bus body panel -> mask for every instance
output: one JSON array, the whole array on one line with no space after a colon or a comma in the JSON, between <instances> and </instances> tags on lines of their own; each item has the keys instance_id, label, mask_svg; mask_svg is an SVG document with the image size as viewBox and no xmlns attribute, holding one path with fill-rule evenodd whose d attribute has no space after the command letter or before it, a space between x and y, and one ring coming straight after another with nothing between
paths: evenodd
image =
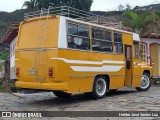
<instances>
[{"instance_id":1,"label":"bus body panel","mask_svg":"<svg viewBox=\"0 0 160 120\"><path fill-rule=\"evenodd\" d=\"M46 36L44 45L42 41L36 41L37 29L38 29L39 19L31 19L25 22L21 23L16 50L16 58L15 60L16 68L19 67L19 75L17 75L17 79L16 86L20 88L36 89L47 90L59 90L64 91L68 93L87 92L91 92L93 87L93 83L96 76L99 75L109 76L109 89L116 89L124 87L125 85L135 87L139 86L141 80L138 75L137 80L135 77L137 73L141 76L143 74L143 70L147 69L147 65L143 69L139 65L138 71L134 63L140 61L136 61L136 59L133 59L133 47L132 48L131 66L132 70L129 71L129 74L126 74L126 60L124 52L121 54L98 52L90 50L81 50L71 49L67 48L67 22L66 18L58 16L49 17L47 28ZM123 44L133 46L133 37L134 36L130 33L119 31L117 31L122 33L123 40ZM42 64L42 55L44 55L44 62L43 67L36 67L37 71L37 75L30 75L29 71L35 67L35 55L36 57L36 64ZM44 72L44 79L39 81L35 81L35 77L42 78L42 69ZM52 67L53 76L49 76L49 71ZM45 24L46 18L44 17L41 24ZM136 74L132 79L126 79L133 75L131 74ZM95 23L93 26L89 24L90 27L96 27ZM39 35L43 35L44 31L42 31ZM83 22L79 24L88 24ZM71 18L69 21L72 22ZM137 71L136 73L133 71Z\"/></svg>"},{"instance_id":2,"label":"bus body panel","mask_svg":"<svg viewBox=\"0 0 160 120\"><path fill-rule=\"evenodd\" d=\"M115 89L123 87L124 85L125 70L124 57L123 55L115 55L102 53L94 52L83 51L71 50L58 49L56 50L46 50L45 54L47 54L46 58L47 60L45 63L45 73L46 79L41 83L49 83L53 84L60 83L65 84L63 83L68 83L68 88L67 92L73 93L74 92L84 92L82 91L88 92L92 90L93 82L95 76L100 74L103 75L109 75L110 77L110 89ZM19 75L20 74L17 78L19 82L36 82L34 79L34 75L29 75L29 70L33 67L31 63L32 63L34 54L34 51L19 51L21 52L16 52L16 58L22 58L18 60L16 60L16 66L21 66ZM48 69L53 66L53 77L49 77L48 74ZM105 69L104 65L111 68L105 70L104 67ZM117 62L120 61L122 62L119 65L118 63L114 64L114 62ZM44 89L42 88L44 87L40 88L37 87L37 89ZM117 66L121 66L117 69L114 68L117 68ZM16 87L22 87L20 86L16 85L18 86ZM53 89L54 91L54 88L50 88ZM109 61L109 63L106 62ZM38 81L37 84L39 84ZM63 53L68 53L66 54ZM84 69L82 68L85 67ZM34 90L34 85L33 88Z\"/></svg>"},{"instance_id":3,"label":"bus body panel","mask_svg":"<svg viewBox=\"0 0 160 120\"><path fill-rule=\"evenodd\" d=\"M19 32L18 37L16 48L16 50L27 49L42 48L43 46L43 38L45 39L44 46L44 48L57 48L58 44L58 40L59 26L59 17L57 16L53 18L51 17L48 18L48 23L46 19L47 18L42 18L42 19L39 23L39 19L33 19L26 21L25 21L20 24L20 28ZM45 28L47 25L46 34L45 33Z\"/></svg>"},{"instance_id":4,"label":"bus body panel","mask_svg":"<svg viewBox=\"0 0 160 120\"><path fill-rule=\"evenodd\" d=\"M133 45L133 35L132 34L124 33L123 34L122 38L123 36L123 44L129 45Z\"/></svg>"},{"instance_id":5,"label":"bus body panel","mask_svg":"<svg viewBox=\"0 0 160 120\"><path fill-rule=\"evenodd\" d=\"M68 50L64 50L60 49L59 52L59 57L61 58L52 58L62 63L58 64L59 68L60 71L60 69L62 70L64 69L63 73L64 74L60 77L65 79L67 76L69 80L69 87L71 91L78 90L88 92L92 90L93 85L93 81L97 74L98 75L109 75L110 77L110 88L113 89L120 88L124 86L124 71L125 73L124 65L125 67L124 60L124 56L122 55L115 55L103 53L93 52L86 51ZM105 67L106 66L110 69L106 69ZM120 62L120 64L119 64L115 62ZM68 54L63 54L66 53ZM114 69L117 68L119 69ZM65 75L66 73L66 76L63 75ZM67 68L68 66L68 70Z\"/></svg>"}]
</instances>

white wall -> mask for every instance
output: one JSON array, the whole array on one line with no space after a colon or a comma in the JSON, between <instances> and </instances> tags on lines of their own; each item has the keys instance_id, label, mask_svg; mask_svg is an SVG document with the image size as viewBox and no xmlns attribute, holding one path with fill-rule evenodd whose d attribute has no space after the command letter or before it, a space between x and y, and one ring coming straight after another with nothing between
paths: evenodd
<instances>
[{"instance_id":1,"label":"white wall","mask_svg":"<svg viewBox=\"0 0 160 120\"><path fill-rule=\"evenodd\" d=\"M17 38L16 36L12 42L11 41L10 48L10 79L16 79L15 72L15 47Z\"/></svg>"}]
</instances>

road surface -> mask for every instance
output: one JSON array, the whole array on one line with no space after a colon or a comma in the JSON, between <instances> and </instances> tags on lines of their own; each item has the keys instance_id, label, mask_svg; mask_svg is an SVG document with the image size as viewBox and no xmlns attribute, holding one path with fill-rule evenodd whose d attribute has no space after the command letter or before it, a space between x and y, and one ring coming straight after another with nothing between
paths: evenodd
<instances>
[{"instance_id":1,"label":"road surface","mask_svg":"<svg viewBox=\"0 0 160 120\"><path fill-rule=\"evenodd\" d=\"M134 89L130 88L126 88L118 90L117 92L109 93L108 93L104 99L94 100L89 99L85 97L82 94L78 95L73 95L73 97L65 99L55 97L52 92L46 92L33 94L29 94L15 93L17 95L21 97L21 98L12 95L7 93L0 93L0 111L52 111L160 111L160 87L156 86L158 87L151 87L149 91L143 92L138 92ZM155 117L151 117L153 118L142 118L145 119L159 119ZM64 118L55 118L57 119L64 120ZM140 118L129 118L132 119L142 119ZM47 119L56 119L54 118L44 118ZM122 120L126 119L127 120L129 119L127 118L122 118ZM66 118L69 119L76 119L74 118ZM101 118L99 119L104 119L106 120L106 118ZM78 119L84 119L82 118L75 118ZM119 118L114 118L115 119L121 119ZM91 118L87 118L85 119L89 119ZM108 118L108 119L112 119L112 118Z\"/></svg>"}]
</instances>

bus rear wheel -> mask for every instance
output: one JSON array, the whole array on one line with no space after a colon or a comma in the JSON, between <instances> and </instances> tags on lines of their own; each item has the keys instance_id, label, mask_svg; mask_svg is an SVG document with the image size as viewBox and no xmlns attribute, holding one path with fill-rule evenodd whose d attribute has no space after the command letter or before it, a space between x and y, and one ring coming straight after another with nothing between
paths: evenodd
<instances>
[{"instance_id":1,"label":"bus rear wheel","mask_svg":"<svg viewBox=\"0 0 160 120\"><path fill-rule=\"evenodd\" d=\"M92 98L96 99L100 99L105 97L108 87L107 89L107 83L105 77L101 76L97 76L99 77L96 77L93 84L93 88L91 93L90 93Z\"/></svg>"},{"instance_id":2,"label":"bus rear wheel","mask_svg":"<svg viewBox=\"0 0 160 120\"><path fill-rule=\"evenodd\" d=\"M136 90L141 91L147 91L151 86L151 79L149 74L144 72L142 76L140 87L137 87Z\"/></svg>"},{"instance_id":3,"label":"bus rear wheel","mask_svg":"<svg viewBox=\"0 0 160 120\"><path fill-rule=\"evenodd\" d=\"M66 93L62 91L53 91L54 95L61 98L67 98L71 97L72 94Z\"/></svg>"}]
</instances>

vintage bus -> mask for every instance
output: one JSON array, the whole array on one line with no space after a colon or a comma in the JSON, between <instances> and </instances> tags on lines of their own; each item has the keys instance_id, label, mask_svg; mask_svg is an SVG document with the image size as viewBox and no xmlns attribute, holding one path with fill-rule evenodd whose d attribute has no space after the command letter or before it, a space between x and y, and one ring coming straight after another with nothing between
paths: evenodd
<instances>
[{"instance_id":1,"label":"vintage bus","mask_svg":"<svg viewBox=\"0 0 160 120\"><path fill-rule=\"evenodd\" d=\"M103 98L108 91L114 91L125 86L127 86L135 88L139 91L145 91L149 89L151 85L152 67L145 63L141 62L140 53L140 38L138 34L108 27L99 24L70 17L63 14L58 15L52 14L48 11L47 15L41 14L45 12L41 9L40 13L40 17L35 17L31 16L31 13L27 14L26 20L21 23L19 28L18 39L16 44L15 61L15 68L17 81L16 82L16 87L25 89L48 90L53 91L54 94L59 97L69 97L75 93L84 93L96 99ZM34 11L34 15L36 14Z\"/></svg>"}]
</instances>

